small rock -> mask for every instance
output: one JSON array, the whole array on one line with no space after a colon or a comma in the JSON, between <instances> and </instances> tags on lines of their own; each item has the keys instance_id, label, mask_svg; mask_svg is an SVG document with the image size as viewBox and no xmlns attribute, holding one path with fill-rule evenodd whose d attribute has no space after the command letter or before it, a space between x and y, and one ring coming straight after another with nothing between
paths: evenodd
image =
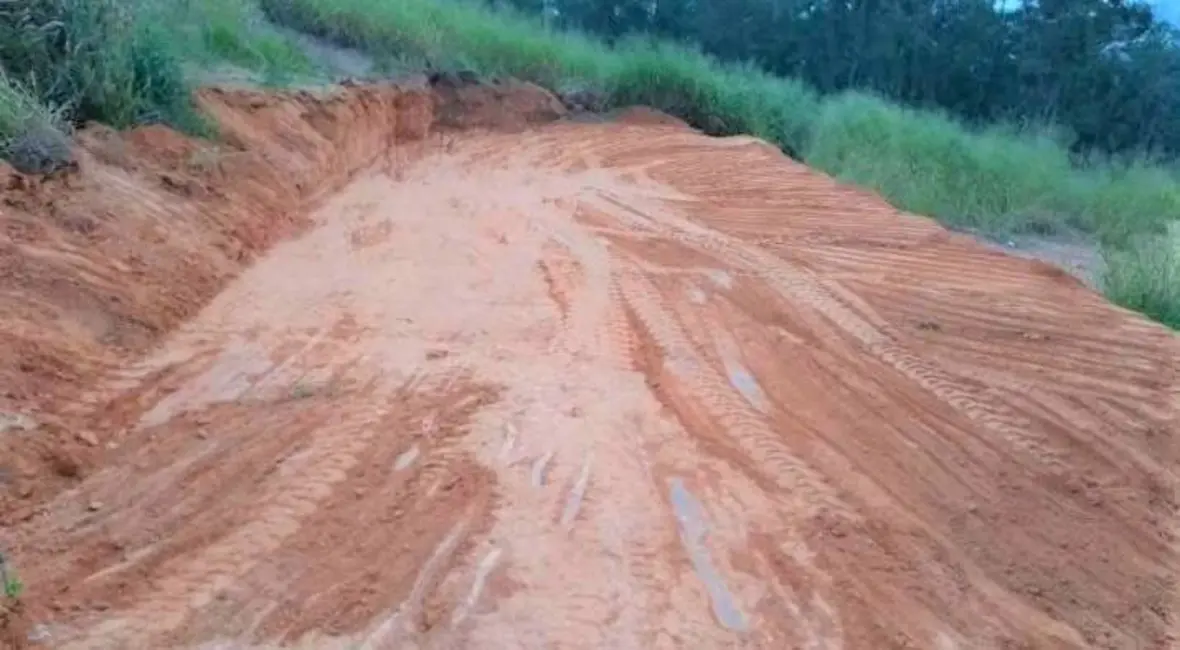
<instances>
[{"instance_id":1,"label":"small rock","mask_svg":"<svg viewBox=\"0 0 1180 650\"><path fill-rule=\"evenodd\" d=\"M25 415L20 413L0 412L0 433L10 430L29 431L35 429L37 425L35 421Z\"/></svg>"},{"instance_id":2,"label":"small rock","mask_svg":"<svg viewBox=\"0 0 1180 650\"><path fill-rule=\"evenodd\" d=\"M101 510L103 506L103 502L96 500L89 502L87 508L89 511L94 512Z\"/></svg>"},{"instance_id":3,"label":"small rock","mask_svg":"<svg viewBox=\"0 0 1180 650\"><path fill-rule=\"evenodd\" d=\"M32 629L27 636L29 642L35 644L42 644L48 642L53 637L48 627L44 624L36 624Z\"/></svg>"},{"instance_id":4,"label":"small rock","mask_svg":"<svg viewBox=\"0 0 1180 650\"><path fill-rule=\"evenodd\" d=\"M66 478L76 478L80 476L81 472L81 466L77 459L64 448L57 448L50 451L46 460L53 472L59 476Z\"/></svg>"},{"instance_id":5,"label":"small rock","mask_svg":"<svg viewBox=\"0 0 1180 650\"><path fill-rule=\"evenodd\" d=\"M89 446L94 447L100 443L97 438L91 431L80 431L75 434L75 436L78 440Z\"/></svg>"},{"instance_id":6,"label":"small rock","mask_svg":"<svg viewBox=\"0 0 1180 650\"><path fill-rule=\"evenodd\" d=\"M208 431L204 428L197 429L196 435L199 439L203 440L208 439L209 435Z\"/></svg>"}]
</instances>

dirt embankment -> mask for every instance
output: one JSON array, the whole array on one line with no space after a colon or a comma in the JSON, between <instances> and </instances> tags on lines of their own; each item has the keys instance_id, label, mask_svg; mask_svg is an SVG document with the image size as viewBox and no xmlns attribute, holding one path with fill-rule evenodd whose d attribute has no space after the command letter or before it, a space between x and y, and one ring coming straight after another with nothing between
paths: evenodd
<instances>
[{"instance_id":1,"label":"dirt embankment","mask_svg":"<svg viewBox=\"0 0 1180 650\"><path fill-rule=\"evenodd\" d=\"M325 97L208 91L201 100L222 125L230 150L216 150L160 129L83 135L81 171L37 183L6 171L2 342L6 419L4 527L0 537L28 586L24 638L60 648L770 648L1173 648L1177 642L1177 337L1109 303L1061 270L1006 256L814 172L752 138L711 139L646 110L629 111L614 122L541 124L562 113L554 97L529 86L486 87L443 77L420 89L347 88Z\"/></svg>"},{"instance_id":2,"label":"dirt embankment","mask_svg":"<svg viewBox=\"0 0 1180 650\"><path fill-rule=\"evenodd\" d=\"M220 126L222 142L198 141L156 126L119 133L98 125L81 131L77 142L78 168L46 178L23 175L0 163L0 372L0 521L8 523L31 516L39 503L69 482L87 474L103 454L120 444L125 426L123 404L92 392L96 378L117 370L197 311L264 250L306 227L308 210L364 169L402 166L424 146L428 135L451 126L519 130L533 121L557 119L562 108L550 94L528 84L470 84L446 81L418 87L345 87L338 92L285 94L210 89L200 93L199 102Z\"/></svg>"}]
</instances>

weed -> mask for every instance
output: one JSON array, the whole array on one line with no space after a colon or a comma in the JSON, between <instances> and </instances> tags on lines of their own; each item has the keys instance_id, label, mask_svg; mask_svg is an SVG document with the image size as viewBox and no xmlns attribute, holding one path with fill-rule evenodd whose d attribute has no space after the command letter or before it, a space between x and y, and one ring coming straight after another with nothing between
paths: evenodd
<instances>
[{"instance_id":1,"label":"weed","mask_svg":"<svg viewBox=\"0 0 1180 650\"><path fill-rule=\"evenodd\" d=\"M24 586L22 582L13 571L4 555L0 553L0 579L3 583L4 595L7 600L11 601L18 600L22 595L24 590Z\"/></svg>"}]
</instances>

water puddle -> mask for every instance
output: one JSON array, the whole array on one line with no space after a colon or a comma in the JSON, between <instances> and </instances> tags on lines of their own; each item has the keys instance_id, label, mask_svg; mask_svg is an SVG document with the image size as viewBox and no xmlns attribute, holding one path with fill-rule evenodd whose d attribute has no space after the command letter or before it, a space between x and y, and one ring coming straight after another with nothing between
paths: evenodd
<instances>
[{"instance_id":1,"label":"water puddle","mask_svg":"<svg viewBox=\"0 0 1180 650\"><path fill-rule=\"evenodd\" d=\"M735 599L712 562L704 542L708 529L702 505L685 486L682 479L675 478L670 481L670 499L680 528L681 540L689 555L697 575L704 584L709 595L716 618L727 628L737 631L744 631L748 629L748 624L739 608Z\"/></svg>"},{"instance_id":2,"label":"water puddle","mask_svg":"<svg viewBox=\"0 0 1180 650\"><path fill-rule=\"evenodd\" d=\"M563 526L569 526L577 516L584 498L589 483L591 472L591 460L588 456L582 466L580 474L567 500L561 516L560 521Z\"/></svg>"},{"instance_id":3,"label":"water puddle","mask_svg":"<svg viewBox=\"0 0 1180 650\"><path fill-rule=\"evenodd\" d=\"M531 472L531 481L534 487L542 487L545 483L548 463L552 460L555 450L551 450L543 456L534 461Z\"/></svg>"},{"instance_id":4,"label":"water puddle","mask_svg":"<svg viewBox=\"0 0 1180 650\"><path fill-rule=\"evenodd\" d=\"M766 414L769 410L770 403L756 379L738 359L741 357L739 347L732 341L720 336L715 336L715 341L720 352L729 382L743 397L748 403L759 411Z\"/></svg>"},{"instance_id":5,"label":"water puddle","mask_svg":"<svg viewBox=\"0 0 1180 650\"><path fill-rule=\"evenodd\" d=\"M706 272L711 281L720 288L727 289L732 288L733 282L733 278L731 274L726 271L718 269L711 269Z\"/></svg>"},{"instance_id":6,"label":"water puddle","mask_svg":"<svg viewBox=\"0 0 1180 650\"><path fill-rule=\"evenodd\" d=\"M395 472L404 470L410 466L418 458L420 451L418 445L414 445L413 447L399 455L395 461L393 469Z\"/></svg>"}]
</instances>

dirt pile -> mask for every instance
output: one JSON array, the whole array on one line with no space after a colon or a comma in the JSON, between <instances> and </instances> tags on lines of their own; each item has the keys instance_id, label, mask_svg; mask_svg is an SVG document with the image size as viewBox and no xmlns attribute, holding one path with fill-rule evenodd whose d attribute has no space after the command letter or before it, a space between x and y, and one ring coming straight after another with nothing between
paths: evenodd
<instances>
[{"instance_id":1,"label":"dirt pile","mask_svg":"<svg viewBox=\"0 0 1180 650\"><path fill-rule=\"evenodd\" d=\"M4 361L12 413L3 439L19 450L4 538L26 583L29 627L59 648L985 648L1170 648L1177 638L1177 338L1109 303L1057 269L1000 254L820 175L749 138L711 139L640 109L614 123L556 123L509 135L487 131L560 116L560 103L531 89L481 88L455 77L413 89L351 88L323 97L208 92L201 98L235 149L215 153L161 129L86 135L79 173L35 183L10 173L6 207ZM40 449L53 470L85 479L47 502L19 487L46 470L19 449ZM433 138L438 125L482 128Z\"/></svg>"},{"instance_id":2,"label":"dirt pile","mask_svg":"<svg viewBox=\"0 0 1180 650\"><path fill-rule=\"evenodd\" d=\"M243 90L205 90L198 99L220 126L221 144L189 139L165 128L147 127L120 134L96 125L82 131L76 145L80 166L48 177L24 175L0 163L0 277L4 277L0 301L0 387L0 520L29 516L38 502L68 481L86 473L108 446L120 444L122 406L92 393L96 378L115 370L192 315L265 249L305 227L307 210L363 169L404 165L430 132L439 130L436 115L461 116L481 127L519 129L523 118L489 101L489 97L508 98L507 105L537 119L558 117L542 110L551 104L534 86L474 83L461 94L388 86L354 86L335 91L279 95Z\"/></svg>"}]
</instances>

